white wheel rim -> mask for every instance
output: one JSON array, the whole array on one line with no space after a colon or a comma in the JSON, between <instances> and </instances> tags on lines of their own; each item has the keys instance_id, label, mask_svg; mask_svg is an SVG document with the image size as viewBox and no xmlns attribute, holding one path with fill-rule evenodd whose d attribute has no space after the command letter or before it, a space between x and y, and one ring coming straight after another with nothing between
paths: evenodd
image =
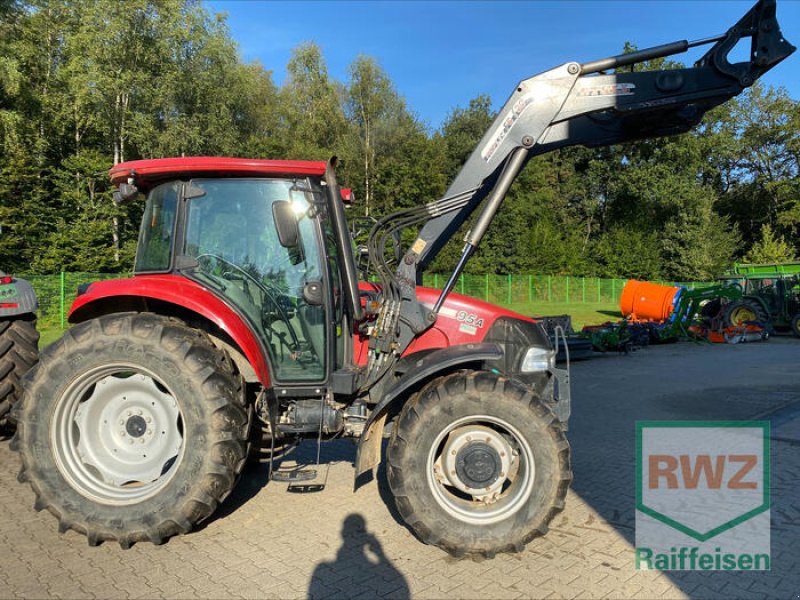
<instances>
[{"instance_id":1,"label":"white wheel rim","mask_svg":"<svg viewBox=\"0 0 800 600\"><path fill-rule=\"evenodd\" d=\"M426 480L435 500L448 514L461 521L472 524L487 525L507 519L527 504L533 492L535 476L535 462L532 448L516 427L497 417L485 415L474 415L459 419L450 424L438 434L428 453L426 464ZM496 463L495 471L500 470L497 479L489 478L486 487L480 489L471 487L453 466L455 458L477 445L482 445L481 456ZM510 449L515 453L514 460L505 461L502 454ZM449 457L442 456L444 448L448 448ZM479 439L482 435L489 437L490 441ZM457 439L450 445L451 436ZM487 429L495 433L487 435Z\"/></svg>"},{"instance_id":2,"label":"white wheel rim","mask_svg":"<svg viewBox=\"0 0 800 600\"><path fill-rule=\"evenodd\" d=\"M86 498L102 504L121 505L138 503L157 494L173 477L182 459L184 447L183 421L176 396L151 372L139 366L118 363L95 368L77 377L67 388L55 406L50 423L50 444L58 469L72 487Z\"/></svg>"}]
</instances>

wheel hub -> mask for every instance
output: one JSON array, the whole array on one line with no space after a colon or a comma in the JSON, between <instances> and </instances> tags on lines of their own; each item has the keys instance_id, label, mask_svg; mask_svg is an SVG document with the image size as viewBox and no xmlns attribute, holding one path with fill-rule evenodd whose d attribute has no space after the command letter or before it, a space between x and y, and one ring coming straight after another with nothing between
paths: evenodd
<instances>
[{"instance_id":1,"label":"wheel hub","mask_svg":"<svg viewBox=\"0 0 800 600\"><path fill-rule=\"evenodd\" d=\"M501 460L498 452L488 444L483 442L476 442L463 447L456 456L456 468L457 476L470 488L485 488L495 482L499 477L502 470Z\"/></svg>"},{"instance_id":2,"label":"wheel hub","mask_svg":"<svg viewBox=\"0 0 800 600\"><path fill-rule=\"evenodd\" d=\"M434 466L437 477L443 484L451 486L483 502L492 502L498 497L506 480L513 475L513 471L517 465L516 454L504 436L493 429L482 425L472 424L455 429L449 434L439 459Z\"/></svg>"},{"instance_id":3,"label":"wheel hub","mask_svg":"<svg viewBox=\"0 0 800 600\"><path fill-rule=\"evenodd\" d=\"M134 415L129 418L126 423L126 430L129 435L136 438L142 437L147 430L147 425L145 420L142 416Z\"/></svg>"}]
</instances>

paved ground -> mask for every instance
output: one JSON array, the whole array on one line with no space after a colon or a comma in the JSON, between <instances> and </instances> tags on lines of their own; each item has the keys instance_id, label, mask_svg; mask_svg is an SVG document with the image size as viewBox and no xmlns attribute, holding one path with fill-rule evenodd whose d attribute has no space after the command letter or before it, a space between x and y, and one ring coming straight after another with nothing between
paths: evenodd
<instances>
[{"instance_id":1,"label":"paved ground","mask_svg":"<svg viewBox=\"0 0 800 600\"><path fill-rule=\"evenodd\" d=\"M266 483L264 469L253 469L214 519L195 532L158 547L142 543L125 552L112 543L91 549L77 533L57 534L55 520L48 513L34 513L31 489L16 482L18 458L0 441L0 510L4 516L0 529L0 597L135 598L141 597L286 598L314 597L515 598L574 597L597 598L763 597L800 598L800 457L797 420L800 415L800 342L775 338L766 344L709 347L687 344L649 348L627 357L606 356L574 365L574 404L570 435L574 452L574 483L565 511L556 519L548 536L532 543L524 553L480 562L453 559L438 550L421 544L396 520L381 472L374 482L352 493L353 446L348 441L328 446L324 458L330 465L327 490L317 494L288 494L286 484ZM634 535L634 421L638 419L748 419L772 414L777 432L773 444L772 571L768 573L663 573L634 570L632 547Z\"/></svg>"}]
</instances>

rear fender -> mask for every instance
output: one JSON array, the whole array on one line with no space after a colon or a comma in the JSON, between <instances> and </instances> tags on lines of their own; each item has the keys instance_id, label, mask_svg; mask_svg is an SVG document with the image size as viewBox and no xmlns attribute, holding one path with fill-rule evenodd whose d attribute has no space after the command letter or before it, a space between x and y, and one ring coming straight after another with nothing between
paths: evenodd
<instances>
[{"instance_id":1,"label":"rear fender","mask_svg":"<svg viewBox=\"0 0 800 600\"><path fill-rule=\"evenodd\" d=\"M85 292L78 296L72 306L69 315L69 323L77 323L105 314L135 310L150 310L153 302L161 307L154 312L171 313L170 307L174 307L179 314L188 312L196 314L213 324L235 343L251 366L257 378L265 387L269 387L271 381L265 351L255 334L242 316L212 292L199 284L184 277L173 275L140 275L129 279L104 281L92 283Z\"/></svg>"},{"instance_id":2,"label":"rear fender","mask_svg":"<svg viewBox=\"0 0 800 600\"><path fill-rule=\"evenodd\" d=\"M34 290L30 283L24 280L14 278L9 284L0 284L0 318L7 317L17 317L23 315L32 314L36 312L38 308L38 304Z\"/></svg>"},{"instance_id":3,"label":"rear fender","mask_svg":"<svg viewBox=\"0 0 800 600\"><path fill-rule=\"evenodd\" d=\"M385 420L392 406L408 397L408 392L419 384L436 376L451 371L454 367L465 364L500 359L503 355L503 351L497 344L483 343L457 345L427 353L412 364L399 380L391 386L371 413L365 424L364 431L359 441L358 450L355 465L355 473L356 477L378 465L380 461L380 450Z\"/></svg>"}]
</instances>

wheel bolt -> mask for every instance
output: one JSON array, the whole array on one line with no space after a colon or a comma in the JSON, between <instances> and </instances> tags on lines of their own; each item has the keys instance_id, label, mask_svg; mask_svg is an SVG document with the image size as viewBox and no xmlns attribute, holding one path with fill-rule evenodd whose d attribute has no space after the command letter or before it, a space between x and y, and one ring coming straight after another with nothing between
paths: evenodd
<instances>
[{"instance_id":1,"label":"wheel bolt","mask_svg":"<svg viewBox=\"0 0 800 600\"><path fill-rule=\"evenodd\" d=\"M131 411L127 411L127 415L128 417L132 416L132 412Z\"/></svg>"},{"instance_id":2,"label":"wheel bolt","mask_svg":"<svg viewBox=\"0 0 800 600\"><path fill-rule=\"evenodd\" d=\"M122 418L119 423L119 424L124 426L125 422L124 418L123 420Z\"/></svg>"},{"instance_id":3,"label":"wheel bolt","mask_svg":"<svg viewBox=\"0 0 800 600\"><path fill-rule=\"evenodd\" d=\"M452 450L451 453L454 457L456 454L456 450Z\"/></svg>"},{"instance_id":4,"label":"wheel bolt","mask_svg":"<svg viewBox=\"0 0 800 600\"><path fill-rule=\"evenodd\" d=\"M503 472L501 472L500 475L500 477L505 477L505 473Z\"/></svg>"},{"instance_id":5,"label":"wheel bolt","mask_svg":"<svg viewBox=\"0 0 800 600\"><path fill-rule=\"evenodd\" d=\"M467 436L467 438L466 438L468 442L471 442L472 441L472 437L471 436Z\"/></svg>"},{"instance_id":6,"label":"wheel bolt","mask_svg":"<svg viewBox=\"0 0 800 600\"><path fill-rule=\"evenodd\" d=\"M500 453L500 457L505 457L505 452L501 451Z\"/></svg>"},{"instance_id":7,"label":"wheel bolt","mask_svg":"<svg viewBox=\"0 0 800 600\"><path fill-rule=\"evenodd\" d=\"M486 441L487 444L491 443L491 438L489 437L487 437L485 441Z\"/></svg>"},{"instance_id":8,"label":"wheel bolt","mask_svg":"<svg viewBox=\"0 0 800 600\"><path fill-rule=\"evenodd\" d=\"M124 430L121 430L120 432L121 436L125 437L126 434Z\"/></svg>"},{"instance_id":9,"label":"wheel bolt","mask_svg":"<svg viewBox=\"0 0 800 600\"><path fill-rule=\"evenodd\" d=\"M143 413L143 412L140 408L137 412L137 413L140 417Z\"/></svg>"},{"instance_id":10,"label":"wheel bolt","mask_svg":"<svg viewBox=\"0 0 800 600\"><path fill-rule=\"evenodd\" d=\"M131 444L131 446L134 442L134 440L133 439L129 439L129 444Z\"/></svg>"},{"instance_id":11,"label":"wheel bolt","mask_svg":"<svg viewBox=\"0 0 800 600\"><path fill-rule=\"evenodd\" d=\"M140 438L140 440L139 440L141 444L143 444L145 440L143 439L145 438Z\"/></svg>"}]
</instances>

